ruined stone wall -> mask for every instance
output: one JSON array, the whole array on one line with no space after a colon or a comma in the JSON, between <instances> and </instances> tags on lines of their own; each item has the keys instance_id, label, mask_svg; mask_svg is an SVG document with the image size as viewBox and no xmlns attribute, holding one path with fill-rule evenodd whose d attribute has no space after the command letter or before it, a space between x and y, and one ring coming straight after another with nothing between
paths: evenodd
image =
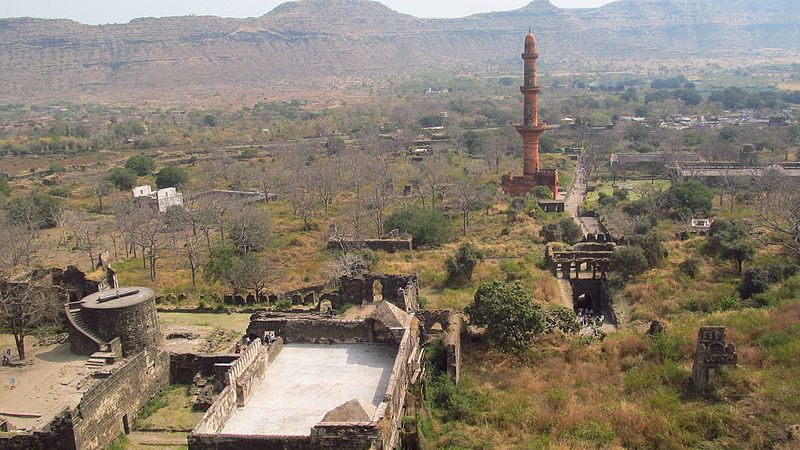
<instances>
[{"instance_id":1,"label":"ruined stone wall","mask_svg":"<svg viewBox=\"0 0 800 450\"><path fill-rule=\"evenodd\" d=\"M169 380L169 356L167 352L157 351L148 351L139 354L126 362L123 366L115 370L111 376L89 390L72 413L74 428L75 442L78 449L87 450L104 449L123 432L123 417L126 416L131 428L136 417L143 406L165 388Z\"/></svg>"},{"instance_id":2,"label":"ruined stone wall","mask_svg":"<svg viewBox=\"0 0 800 450\"><path fill-rule=\"evenodd\" d=\"M323 436L264 436L242 435L203 435L191 434L188 439L190 450L328 450L359 450L378 449L375 445L375 435L377 431L374 425L367 425L360 427L348 424L339 429L330 429L331 433Z\"/></svg>"},{"instance_id":3,"label":"ruined stone wall","mask_svg":"<svg viewBox=\"0 0 800 450\"><path fill-rule=\"evenodd\" d=\"M393 449L397 447L404 413L404 406L410 378L419 367L419 337L420 329L419 322L414 318L410 328L405 331L401 340L384 399L376 411L375 420L379 423L378 427L381 433L380 438L384 449Z\"/></svg>"},{"instance_id":4,"label":"ruined stone wall","mask_svg":"<svg viewBox=\"0 0 800 450\"><path fill-rule=\"evenodd\" d=\"M193 437L197 435L215 435L221 431L237 408L236 390L236 386L226 386L215 399L212 405L207 411L201 420L196 426L189 438L190 443L190 448L195 448L191 443ZM196 447L199 448L215 448L213 447Z\"/></svg>"},{"instance_id":5,"label":"ruined stone wall","mask_svg":"<svg viewBox=\"0 0 800 450\"><path fill-rule=\"evenodd\" d=\"M71 412L67 409L57 415L46 428L40 431L35 431L31 433L6 435L0 433L0 449L5 450L77 450L75 442Z\"/></svg>"},{"instance_id":6,"label":"ruined stone wall","mask_svg":"<svg viewBox=\"0 0 800 450\"><path fill-rule=\"evenodd\" d=\"M442 328L443 339L442 340L446 353L446 358L447 372L457 383L460 378L461 360L461 330L463 323L462 317L458 313L447 310L425 310L417 312L417 316L422 320L422 331L423 340L427 342L431 337L437 334L432 328L438 323Z\"/></svg>"},{"instance_id":7,"label":"ruined stone wall","mask_svg":"<svg viewBox=\"0 0 800 450\"><path fill-rule=\"evenodd\" d=\"M220 363L230 363L239 358L239 354L196 354L192 353L178 354L173 354L170 354L170 383L175 384L191 384L195 375L199 373L205 376L211 376L215 374L214 365Z\"/></svg>"},{"instance_id":8,"label":"ruined stone wall","mask_svg":"<svg viewBox=\"0 0 800 450\"><path fill-rule=\"evenodd\" d=\"M248 335L252 333L260 337L264 337L267 331L272 331L278 336L283 338L284 343L312 343L316 344L339 343L363 343L372 341L372 321L350 321L319 319L298 319L273 318L261 320L252 320L247 330Z\"/></svg>"},{"instance_id":9,"label":"ruined stone wall","mask_svg":"<svg viewBox=\"0 0 800 450\"><path fill-rule=\"evenodd\" d=\"M274 343L266 345L256 344L250 346L247 350L256 352L253 358L249 358L245 367L238 367L238 372L236 376L222 376L218 373L219 378L226 380L226 384L204 416L194 429L192 434L203 435L220 433L238 407L245 405L262 381L270 364L276 359L283 347L283 340L279 338ZM215 372L228 366L228 371L232 366L227 363L217 363L214 368ZM239 359L233 364L241 364L246 361Z\"/></svg>"},{"instance_id":10,"label":"ruined stone wall","mask_svg":"<svg viewBox=\"0 0 800 450\"><path fill-rule=\"evenodd\" d=\"M412 311L418 309L418 285L416 275L394 275L366 274L360 277L342 277L339 281L338 297L334 307L344 304L360 304L365 301L369 302L375 298L373 290L377 281L380 285L382 299L390 302L404 311Z\"/></svg>"}]
</instances>

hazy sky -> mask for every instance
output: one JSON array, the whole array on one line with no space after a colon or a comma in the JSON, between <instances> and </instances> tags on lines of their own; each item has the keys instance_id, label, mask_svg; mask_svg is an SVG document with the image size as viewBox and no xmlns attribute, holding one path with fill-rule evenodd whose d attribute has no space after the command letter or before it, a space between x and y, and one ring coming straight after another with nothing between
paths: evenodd
<instances>
[{"instance_id":1,"label":"hazy sky","mask_svg":"<svg viewBox=\"0 0 800 450\"><path fill-rule=\"evenodd\" d=\"M280 0L0 0L0 17L17 17L24 16L48 18L67 18L90 24L113 23L124 23L134 18L145 17L177 16L190 14L203 15L215 15L225 17L256 17L265 14L284 1ZM380 0L386 5L395 10L420 17L460 17L479 12L498 11L515 9L528 4L531 0ZM549 0L555 5L561 7L592 7L608 3L612 0Z\"/></svg>"}]
</instances>

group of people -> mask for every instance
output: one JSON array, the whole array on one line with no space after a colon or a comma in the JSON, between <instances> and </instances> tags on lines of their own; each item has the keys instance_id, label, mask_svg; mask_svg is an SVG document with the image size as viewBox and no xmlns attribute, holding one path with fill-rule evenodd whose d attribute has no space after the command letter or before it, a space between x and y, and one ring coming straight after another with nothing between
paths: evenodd
<instances>
[{"instance_id":1,"label":"group of people","mask_svg":"<svg viewBox=\"0 0 800 450\"><path fill-rule=\"evenodd\" d=\"M591 326L595 327L599 327L603 325L605 319L604 315L595 316L592 309L588 309L579 308L577 312L578 322L584 327Z\"/></svg>"},{"instance_id":2,"label":"group of people","mask_svg":"<svg viewBox=\"0 0 800 450\"><path fill-rule=\"evenodd\" d=\"M245 347L249 346L255 339L259 340L263 343L270 344L274 343L276 339L274 332L268 332L264 338L257 337L251 338L249 335L244 337ZM242 347L241 342L237 342L234 350L236 354L240 354L242 351Z\"/></svg>"}]
</instances>

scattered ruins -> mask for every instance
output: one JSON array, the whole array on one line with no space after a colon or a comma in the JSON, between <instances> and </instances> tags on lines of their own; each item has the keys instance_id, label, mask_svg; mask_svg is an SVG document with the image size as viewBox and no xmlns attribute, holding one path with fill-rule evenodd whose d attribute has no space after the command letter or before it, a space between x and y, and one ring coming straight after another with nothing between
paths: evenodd
<instances>
[{"instance_id":1,"label":"scattered ruins","mask_svg":"<svg viewBox=\"0 0 800 450\"><path fill-rule=\"evenodd\" d=\"M715 371L719 372L723 366L731 366L735 367L738 361L738 357L734 343L726 343L726 328L721 326L706 326L699 328L695 355L692 372L692 385L695 392L699 394L705 393L709 387L709 376L710 372Z\"/></svg>"},{"instance_id":2,"label":"scattered ruins","mask_svg":"<svg viewBox=\"0 0 800 450\"><path fill-rule=\"evenodd\" d=\"M129 433L142 408L170 383L190 385L195 409L206 413L187 438L190 449L276 448L307 449L392 449L401 445L403 418L416 395L425 370L424 350L428 344L441 342L441 367L456 381L460 375L462 318L451 311L420 311L416 275L365 274L357 277L344 277L327 289L309 291L317 310L299 314L263 311L252 315L240 342L244 350L237 354L170 353L161 349L154 291L141 287L120 288L116 286L70 287L62 293L68 325L71 361L84 361L76 385L71 383L61 388L73 398L43 426L14 430L14 423L4 425L12 432L0 436L0 449L46 448L61 449L103 449L122 433ZM362 320L340 320L322 312L324 303L329 307L355 305L368 308L369 314Z\"/></svg>"},{"instance_id":3,"label":"scattered ruins","mask_svg":"<svg viewBox=\"0 0 800 450\"><path fill-rule=\"evenodd\" d=\"M539 56L537 51L535 36L530 32L525 39L523 58L524 62L524 84L520 89L524 97L524 114L523 123L515 128L522 138L524 147L524 168L522 176L513 176L509 173L503 176L501 182L503 190L508 195L521 196L531 193L536 186L545 186L551 190L553 199L558 199L558 171L553 169L541 169L539 157L540 137L547 127L544 123L539 121L538 102L538 95L542 89L537 82L537 71L536 62Z\"/></svg>"}]
</instances>

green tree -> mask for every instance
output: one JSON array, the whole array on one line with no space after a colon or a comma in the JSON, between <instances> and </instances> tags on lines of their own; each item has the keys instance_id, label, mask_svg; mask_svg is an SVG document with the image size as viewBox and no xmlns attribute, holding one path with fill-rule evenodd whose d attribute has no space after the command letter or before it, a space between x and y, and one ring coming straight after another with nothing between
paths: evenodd
<instances>
[{"instance_id":1,"label":"green tree","mask_svg":"<svg viewBox=\"0 0 800 450\"><path fill-rule=\"evenodd\" d=\"M614 249L611 262L611 266L612 270L618 271L626 278L643 273L646 269L648 265L648 261L641 247L637 246L619 246Z\"/></svg>"},{"instance_id":2,"label":"green tree","mask_svg":"<svg viewBox=\"0 0 800 450\"><path fill-rule=\"evenodd\" d=\"M156 184L159 190L170 187L178 188L187 182L189 178L188 174L184 169L173 166L169 166L161 169L156 176Z\"/></svg>"},{"instance_id":3,"label":"green tree","mask_svg":"<svg viewBox=\"0 0 800 450\"><path fill-rule=\"evenodd\" d=\"M552 199L553 193L550 188L543 186L537 186L533 189L532 194L536 199Z\"/></svg>"},{"instance_id":4,"label":"green tree","mask_svg":"<svg viewBox=\"0 0 800 450\"><path fill-rule=\"evenodd\" d=\"M547 243L554 242L558 242L562 241L562 234L561 229L557 223L551 223L541 228L539 234L542 239Z\"/></svg>"},{"instance_id":5,"label":"green tree","mask_svg":"<svg viewBox=\"0 0 800 450\"><path fill-rule=\"evenodd\" d=\"M237 265L238 259L237 249L231 245L221 244L213 247L210 251L208 259L203 266L203 278L208 281L217 282L231 286L234 290L234 294L238 293L237 286L235 281L236 277L235 270Z\"/></svg>"},{"instance_id":6,"label":"green tree","mask_svg":"<svg viewBox=\"0 0 800 450\"><path fill-rule=\"evenodd\" d=\"M143 155L137 155L131 157L126 161L125 168L133 172L139 176L145 176L149 174L154 170L156 163L154 158Z\"/></svg>"},{"instance_id":7,"label":"green tree","mask_svg":"<svg viewBox=\"0 0 800 450\"><path fill-rule=\"evenodd\" d=\"M715 220L710 229L706 245L706 250L710 253L720 257L720 258L730 260L735 262L737 267L737 274L742 275L743 263L752 259L755 254L755 246L750 236L750 230L748 225L742 221L723 219Z\"/></svg>"},{"instance_id":8,"label":"green tree","mask_svg":"<svg viewBox=\"0 0 800 450\"><path fill-rule=\"evenodd\" d=\"M206 114L203 118L203 125L209 127L216 127L218 124L218 120L216 116L210 114Z\"/></svg>"},{"instance_id":9,"label":"green tree","mask_svg":"<svg viewBox=\"0 0 800 450\"><path fill-rule=\"evenodd\" d=\"M737 268L737 274L742 275L743 263L747 261L751 261L755 255L755 245L750 239L738 239L733 241L725 243L721 249L719 256L725 259L734 261Z\"/></svg>"},{"instance_id":10,"label":"green tree","mask_svg":"<svg viewBox=\"0 0 800 450\"><path fill-rule=\"evenodd\" d=\"M687 182L673 185L670 191L672 201L675 208L679 210L687 210L693 214L701 213L708 214L712 210L713 191L702 183L694 181Z\"/></svg>"},{"instance_id":11,"label":"green tree","mask_svg":"<svg viewBox=\"0 0 800 450\"><path fill-rule=\"evenodd\" d=\"M544 316L541 306L533 303L531 293L518 283L511 284L495 280L481 284L475 295L473 303L468 306L466 310L472 325L486 328L486 335L490 342L501 350L507 352L522 352L528 348L533 337L544 331Z\"/></svg>"},{"instance_id":12,"label":"green tree","mask_svg":"<svg viewBox=\"0 0 800 450\"><path fill-rule=\"evenodd\" d=\"M762 293L767 291L771 285L775 281L769 272L761 268L751 268L744 272L737 288L737 290L741 298L746 300L757 294Z\"/></svg>"},{"instance_id":13,"label":"green tree","mask_svg":"<svg viewBox=\"0 0 800 450\"><path fill-rule=\"evenodd\" d=\"M649 268L657 267L669 255L663 244L663 240L659 233L651 230L642 236L634 236L630 239L630 243L640 247L647 260L647 264Z\"/></svg>"},{"instance_id":14,"label":"green tree","mask_svg":"<svg viewBox=\"0 0 800 450\"><path fill-rule=\"evenodd\" d=\"M52 228L59 224L63 212L61 204L57 199L48 195L41 193L36 193L23 197L13 198L6 206L9 219L13 224L30 228Z\"/></svg>"},{"instance_id":15,"label":"green tree","mask_svg":"<svg viewBox=\"0 0 800 450\"><path fill-rule=\"evenodd\" d=\"M478 263L482 261L485 257L484 253L470 244L466 243L461 245L455 254L448 257L445 261L445 265L448 275L448 282L471 281L473 272Z\"/></svg>"},{"instance_id":16,"label":"green tree","mask_svg":"<svg viewBox=\"0 0 800 450\"><path fill-rule=\"evenodd\" d=\"M443 213L439 210L433 210L425 208L420 208L411 206L397 211L387 218L384 225L387 232L396 229L408 234L412 235L414 247L423 245L438 246L450 240L452 234L451 225Z\"/></svg>"},{"instance_id":17,"label":"green tree","mask_svg":"<svg viewBox=\"0 0 800 450\"><path fill-rule=\"evenodd\" d=\"M579 332L581 328L575 312L572 308L560 307L550 307L545 312L545 318L546 330L549 331L557 328L562 332L566 334L574 334Z\"/></svg>"},{"instance_id":18,"label":"green tree","mask_svg":"<svg viewBox=\"0 0 800 450\"><path fill-rule=\"evenodd\" d=\"M559 223L559 227L561 230L562 237L564 241L572 245L580 242L583 237L583 233L581 227L570 217L563 217Z\"/></svg>"},{"instance_id":19,"label":"green tree","mask_svg":"<svg viewBox=\"0 0 800 450\"><path fill-rule=\"evenodd\" d=\"M135 185L137 180L137 174L130 170L123 168L114 168L108 173L107 178L118 190L123 191L132 189Z\"/></svg>"}]
</instances>

